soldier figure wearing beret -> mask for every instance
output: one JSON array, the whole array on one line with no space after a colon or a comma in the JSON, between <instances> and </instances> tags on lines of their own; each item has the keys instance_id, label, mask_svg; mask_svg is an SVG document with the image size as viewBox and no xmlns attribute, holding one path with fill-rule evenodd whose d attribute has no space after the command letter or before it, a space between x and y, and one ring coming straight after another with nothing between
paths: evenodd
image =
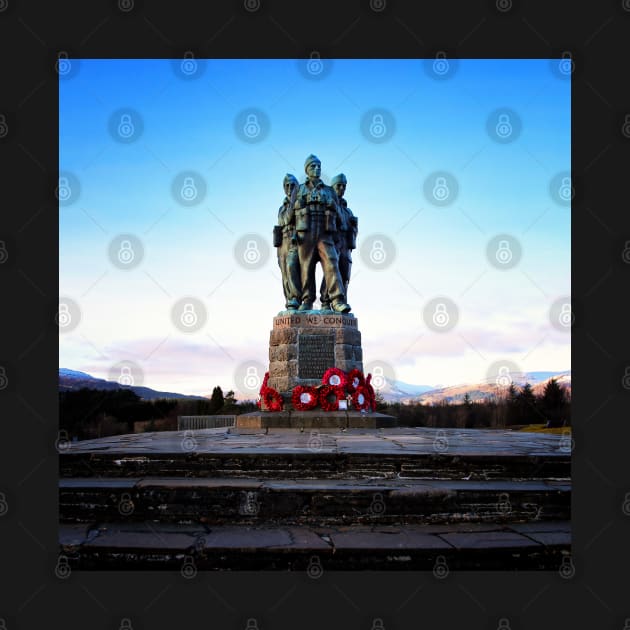
<instances>
[{"instance_id":1,"label":"soldier figure wearing beret","mask_svg":"<svg viewBox=\"0 0 630 630\"><path fill-rule=\"evenodd\" d=\"M299 182L296 177L291 174L286 174L283 181L283 187L286 194L278 214L278 224L274 229L274 244L277 248L278 263L281 271L285 298L285 305L288 310L296 310L300 305L302 296L300 272L293 206Z\"/></svg>"},{"instance_id":2,"label":"soldier figure wearing beret","mask_svg":"<svg viewBox=\"0 0 630 630\"><path fill-rule=\"evenodd\" d=\"M350 279L352 263L351 250L356 248L356 238L358 229L358 221L348 206L344 196L347 184L347 178L342 172L331 179L331 186L335 191L339 200L339 206L341 217L341 227L337 232L335 238L335 244L339 259L339 268L346 296ZM325 278L321 282L320 292L322 307L323 311L330 308L330 299L328 295Z\"/></svg>"}]
</instances>

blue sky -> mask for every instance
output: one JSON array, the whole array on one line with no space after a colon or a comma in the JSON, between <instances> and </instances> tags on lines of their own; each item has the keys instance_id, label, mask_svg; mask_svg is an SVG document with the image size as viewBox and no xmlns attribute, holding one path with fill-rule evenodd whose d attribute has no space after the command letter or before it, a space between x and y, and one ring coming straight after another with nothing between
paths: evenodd
<instances>
[{"instance_id":1,"label":"blue sky","mask_svg":"<svg viewBox=\"0 0 630 630\"><path fill-rule=\"evenodd\" d=\"M550 60L456 60L447 79L433 74L425 60L333 60L315 81L296 60L200 60L192 77L182 75L179 60L81 60L73 73L60 80L60 172L69 175L74 197L60 208L60 295L75 300L81 311L80 325L60 336L60 365L107 378L122 361L132 362L145 386L187 393L209 393L214 385L239 390L239 375L246 365L266 366L271 318L283 309L283 295L271 232L283 197L282 180L287 171L304 180L304 157L313 152L321 159L324 179L343 171L348 179L346 199L360 221L348 300L359 320L366 365L382 362L393 377L415 384L446 385L486 379L491 365L504 359L527 371L570 369L570 334L549 323L553 302L570 294L570 204L559 202L552 188L570 169L570 81L555 71ZM172 304L187 295L200 300L208 311L205 325L194 333L180 331L171 321ZM437 296L448 296L458 307L458 323L449 333L432 331L423 317L423 308ZM120 269L107 257L112 239L128 233L143 245L143 260L133 269ZM496 235L506 235L523 254L514 268L499 268L488 261L487 245ZM242 265L234 248L248 234L267 241L270 255L255 270ZM514 112L521 123L520 135L510 142L497 142L487 121L497 110ZM434 173L448 172L457 186L457 198L449 205L434 204L425 194ZM384 269L367 266L359 248L381 233L395 246ZM362 133L361 119L370 110L385 110L389 137L377 143ZM186 172L201 175L196 191L206 191L201 202L186 206L177 195ZM134 110L134 128L143 132L131 142L119 142L111 132L127 110ZM247 111L258 111L265 138L258 142L243 141L242 121Z\"/></svg>"}]
</instances>

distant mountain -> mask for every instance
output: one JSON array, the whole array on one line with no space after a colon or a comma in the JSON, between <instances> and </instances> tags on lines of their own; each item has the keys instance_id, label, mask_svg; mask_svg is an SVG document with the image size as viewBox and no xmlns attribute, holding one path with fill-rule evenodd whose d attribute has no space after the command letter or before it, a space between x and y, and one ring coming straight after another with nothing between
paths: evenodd
<instances>
[{"instance_id":1,"label":"distant mountain","mask_svg":"<svg viewBox=\"0 0 630 630\"><path fill-rule=\"evenodd\" d=\"M74 391L84 388L103 390L128 389L132 390L136 395L145 400L153 400L163 398L190 399L204 399L204 396L190 396L177 393L157 391L147 387L139 386L128 386L122 385L116 381L109 381L104 379L96 378L87 373L64 368L59 368L59 391Z\"/></svg>"},{"instance_id":2,"label":"distant mountain","mask_svg":"<svg viewBox=\"0 0 630 630\"><path fill-rule=\"evenodd\" d=\"M433 386L408 384L397 380L390 380L382 376L373 376L372 383L375 389L379 391L383 398L387 402L399 402L404 399L411 398L417 396L433 389Z\"/></svg>"},{"instance_id":3,"label":"distant mountain","mask_svg":"<svg viewBox=\"0 0 630 630\"><path fill-rule=\"evenodd\" d=\"M478 383L471 383L434 389L425 392L418 396L403 399L399 402L410 403L435 404L443 401L456 404L463 402L467 393L472 402L482 402L490 399L504 396L507 390L507 385L500 385L493 381L485 381ZM541 395L546 384L551 378L555 378L559 385L571 394L571 371L565 372L534 372L510 375L512 383L518 388L527 383L531 385L535 395Z\"/></svg>"}]
</instances>

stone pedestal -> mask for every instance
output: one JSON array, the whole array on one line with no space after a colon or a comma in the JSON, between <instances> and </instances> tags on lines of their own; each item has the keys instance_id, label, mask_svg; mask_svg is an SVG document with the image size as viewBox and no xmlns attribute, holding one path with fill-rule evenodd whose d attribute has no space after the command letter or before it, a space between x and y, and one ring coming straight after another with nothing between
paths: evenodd
<instances>
[{"instance_id":1,"label":"stone pedestal","mask_svg":"<svg viewBox=\"0 0 630 630\"><path fill-rule=\"evenodd\" d=\"M316 311L304 311L275 316L273 322L273 329L270 335L269 358L269 376L268 386L288 396L296 385L312 386L320 385L324 372L331 367L336 367L347 372L355 367L363 371L361 340L357 318L350 314L339 314Z\"/></svg>"}]
</instances>

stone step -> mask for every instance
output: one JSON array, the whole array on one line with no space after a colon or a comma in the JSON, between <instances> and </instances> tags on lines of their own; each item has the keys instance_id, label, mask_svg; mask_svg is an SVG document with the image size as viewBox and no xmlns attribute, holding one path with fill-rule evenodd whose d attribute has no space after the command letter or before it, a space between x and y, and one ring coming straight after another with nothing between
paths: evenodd
<instances>
[{"instance_id":1,"label":"stone step","mask_svg":"<svg viewBox=\"0 0 630 630\"><path fill-rule=\"evenodd\" d=\"M571 534L569 521L533 521L521 524L363 525L326 527L300 526L255 527L244 525L215 526L137 523L109 523L102 526L63 524L59 530L60 551L73 569L160 569L181 571L182 580L195 578L198 570L285 570L304 571L305 578L322 579L329 570L367 569L372 570L432 570L437 579L448 579L450 571L471 569L498 570L523 569L556 570L565 565L571 548Z\"/></svg>"},{"instance_id":2,"label":"stone step","mask_svg":"<svg viewBox=\"0 0 630 630\"><path fill-rule=\"evenodd\" d=\"M223 524L316 524L490 522L499 523L532 520L567 520L570 516L571 486L569 481L545 480L492 480L346 479L333 479L193 478L148 477L144 478L88 478L59 479L59 515L63 522L151 521L156 522Z\"/></svg>"},{"instance_id":3,"label":"stone step","mask_svg":"<svg viewBox=\"0 0 630 630\"><path fill-rule=\"evenodd\" d=\"M570 457L562 455L491 454L439 453L305 452L281 452L275 451L249 452L244 449L240 452L138 453L81 452L62 454L60 458L60 477L126 477L130 476L212 477L310 478L349 479L355 478L442 479L476 478L481 480L522 478L527 479L568 479L570 475Z\"/></svg>"}]
</instances>

